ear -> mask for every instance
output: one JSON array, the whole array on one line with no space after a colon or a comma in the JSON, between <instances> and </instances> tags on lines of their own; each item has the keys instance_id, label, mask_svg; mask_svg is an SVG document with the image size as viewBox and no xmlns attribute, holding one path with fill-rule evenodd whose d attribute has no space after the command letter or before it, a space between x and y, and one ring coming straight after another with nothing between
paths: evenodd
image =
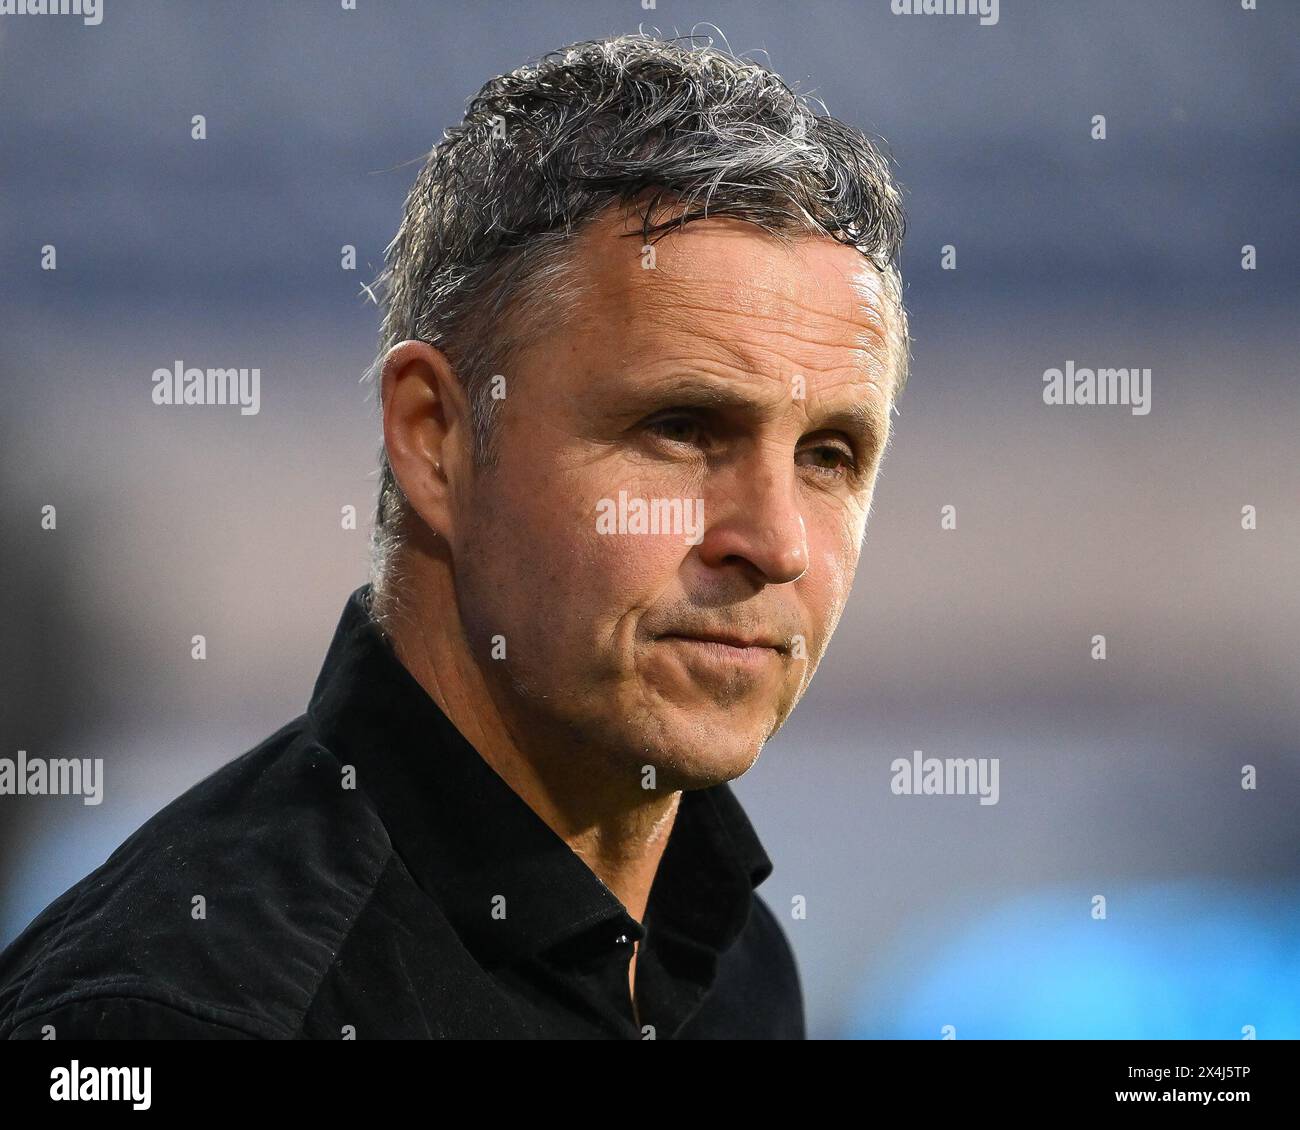
<instances>
[{"instance_id":1,"label":"ear","mask_svg":"<svg viewBox=\"0 0 1300 1130\"><path fill-rule=\"evenodd\" d=\"M454 509L451 490L468 469L470 430L469 405L463 389L443 351L419 340L405 340L393 346L384 356L381 383L384 444L393 474L413 509L432 532L454 542Z\"/></svg>"}]
</instances>

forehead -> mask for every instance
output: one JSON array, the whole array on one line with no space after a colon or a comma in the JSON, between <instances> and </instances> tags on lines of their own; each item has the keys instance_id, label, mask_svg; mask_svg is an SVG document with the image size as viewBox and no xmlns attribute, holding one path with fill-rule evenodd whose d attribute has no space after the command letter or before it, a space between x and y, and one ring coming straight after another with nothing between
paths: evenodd
<instances>
[{"instance_id":1,"label":"forehead","mask_svg":"<svg viewBox=\"0 0 1300 1130\"><path fill-rule=\"evenodd\" d=\"M753 224L725 216L696 220L657 239L651 255L642 242L640 216L619 211L604 213L580 234L575 263L587 284L588 296L580 319L590 329L612 334L628 348L672 349L669 338L685 349L716 350L733 355L745 368L840 373L887 388L892 367L889 342L890 311L879 273L859 252L828 237L808 236L785 243ZM768 375L785 377L789 372L775 370Z\"/></svg>"}]
</instances>

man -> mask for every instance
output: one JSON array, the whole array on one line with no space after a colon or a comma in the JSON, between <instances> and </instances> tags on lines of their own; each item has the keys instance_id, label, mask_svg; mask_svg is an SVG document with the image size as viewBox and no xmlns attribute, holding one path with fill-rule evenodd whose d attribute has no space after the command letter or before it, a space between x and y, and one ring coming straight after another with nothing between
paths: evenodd
<instances>
[{"instance_id":1,"label":"man","mask_svg":"<svg viewBox=\"0 0 1300 1130\"><path fill-rule=\"evenodd\" d=\"M863 136L815 114L771 72L721 53L637 36L574 45L486 85L420 172L388 256L379 388L385 437L372 581L349 599L306 713L180 797L129 838L102 867L51 904L0 958L0 1034L12 1037L399 1037L802 1038L805 1024L798 973L778 916L753 890L773 868L727 783L747 771L806 690L850 593L895 398L907 374L907 331L896 264L904 218L886 163Z\"/></svg>"}]
</instances>

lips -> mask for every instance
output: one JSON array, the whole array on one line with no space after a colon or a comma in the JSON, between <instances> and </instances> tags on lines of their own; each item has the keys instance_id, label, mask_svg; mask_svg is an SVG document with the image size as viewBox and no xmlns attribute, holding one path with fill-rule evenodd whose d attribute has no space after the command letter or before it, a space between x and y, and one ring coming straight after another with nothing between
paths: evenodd
<instances>
[{"instance_id":1,"label":"lips","mask_svg":"<svg viewBox=\"0 0 1300 1130\"><path fill-rule=\"evenodd\" d=\"M743 636L724 633L698 634L670 634L659 637L657 642L668 645L667 651L681 661L693 678L708 683L720 683L734 687L738 678L742 678L755 690L759 680L774 677L774 672L785 669L786 662L779 648L762 643L738 644L729 641L748 639Z\"/></svg>"},{"instance_id":2,"label":"lips","mask_svg":"<svg viewBox=\"0 0 1300 1130\"><path fill-rule=\"evenodd\" d=\"M719 644L739 650L765 648L784 653L785 645L781 642L764 637L753 637L721 631L702 631L700 632L681 632L667 633L660 637L666 639L682 639L695 642Z\"/></svg>"}]
</instances>

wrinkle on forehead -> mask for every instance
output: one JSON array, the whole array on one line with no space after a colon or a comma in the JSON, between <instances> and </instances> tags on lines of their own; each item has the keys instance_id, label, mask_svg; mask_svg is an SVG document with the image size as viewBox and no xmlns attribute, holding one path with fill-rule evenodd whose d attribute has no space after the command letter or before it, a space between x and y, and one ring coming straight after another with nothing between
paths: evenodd
<instances>
[{"instance_id":1,"label":"wrinkle on forehead","mask_svg":"<svg viewBox=\"0 0 1300 1130\"><path fill-rule=\"evenodd\" d=\"M593 273L594 292L600 296L599 315L627 338L646 323L646 313L730 350L744 368L758 363L749 345L794 356L801 347L852 351L855 356L834 366L860 369L863 380L885 385L891 368L888 303L878 271L859 251L826 237L805 237L788 244L751 224L725 217L693 222L655 243L655 267L643 268L641 246L604 228L604 240L591 239L584 251Z\"/></svg>"}]
</instances>

